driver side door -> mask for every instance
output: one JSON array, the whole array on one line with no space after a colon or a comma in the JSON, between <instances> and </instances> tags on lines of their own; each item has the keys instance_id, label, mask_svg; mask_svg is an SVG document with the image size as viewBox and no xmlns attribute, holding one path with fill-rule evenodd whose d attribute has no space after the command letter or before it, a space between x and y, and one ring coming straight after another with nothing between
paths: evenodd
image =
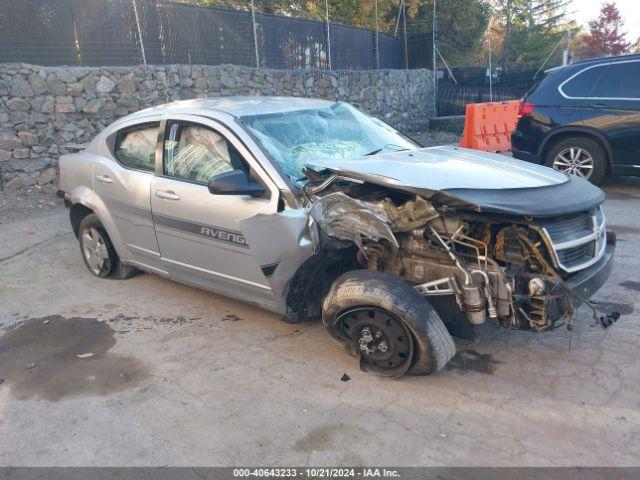
<instances>
[{"instance_id":1,"label":"driver side door","mask_svg":"<svg viewBox=\"0 0 640 480\"><path fill-rule=\"evenodd\" d=\"M167 120L164 132L161 163L156 165L156 173L151 188L151 209L161 257L171 278L181 282L197 286L272 309L274 302L270 287L239 228L240 221L258 214L277 213L278 190L242 143L226 128L217 122L184 116ZM214 195L209 192L208 183L211 176L242 169L250 178L266 187L266 192L258 198L247 195Z\"/></svg>"}]
</instances>

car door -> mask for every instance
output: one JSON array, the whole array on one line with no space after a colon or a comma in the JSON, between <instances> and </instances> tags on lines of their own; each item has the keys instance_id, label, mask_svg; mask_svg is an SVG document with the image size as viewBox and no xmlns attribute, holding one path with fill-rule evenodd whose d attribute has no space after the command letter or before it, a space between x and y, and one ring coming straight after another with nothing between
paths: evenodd
<instances>
[{"instance_id":1,"label":"car door","mask_svg":"<svg viewBox=\"0 0 640 480\"><path fill-rule=\"evenodd\" d=\"M246 240L240 231L239 222L254 215L276 213L278 206L278 190L251 154L230 130L213 120L204 120L200 117L178 116L167 120L164 134L161 165L156 165L156 175L151 186L151 203L156 234L162 258L171 277L182 282L195 285L267 307L273 307L274 300L269 286L250 250ZM209 192L208 183L212 176L234 170L242 170L255 181L266 187L266 193L257 198L247 195L214 195Z\"/></svg>"},{"instance_id":2,"label":"car door","mask_svg":"<svg viewBox=\"0 0 640 480\"><path fill-rule=\"evenodd\" d=\"M156 151L160 120L125 126L112 134L107 140L111 157L96 156L93 169L94 178L93 183L97 202L101 202L105 208L101 210L111 217L116 232L108 232L113 236L118 236L127 251L118 253L126 260L138 262L162 273L159 250L151 213L150 190L154 176Z\"/></svg>"},{"instance_id":3,"label":"car door","mask_svg":"<svg viewBox=\"0 0 640 480\"><path fill-rule=\"evenodd\" d=\"M630 167L635 166L640 168L640 60L616 62L607 66L606 74L600 81L595 91L596 103L596 114L589 121L593 126L602 130L609 141L612 153L612 164Z\"/></svg>"},{"instance_id":4,"label":"car door","mask_svg":"<svg viewBox=\"0 0 640 480\"><path fill-rule=\"evenodd\" d=\"M602 72L590 95L585 108L583 120L585 126L591 127L601 132L608 142L612 156L611 161L614 170L617 165L629 167L636 166L640 167L640 80L640 60L628 60L609 63L592 67L594 71L601 70Z\"/></svg>"}]
</instances>

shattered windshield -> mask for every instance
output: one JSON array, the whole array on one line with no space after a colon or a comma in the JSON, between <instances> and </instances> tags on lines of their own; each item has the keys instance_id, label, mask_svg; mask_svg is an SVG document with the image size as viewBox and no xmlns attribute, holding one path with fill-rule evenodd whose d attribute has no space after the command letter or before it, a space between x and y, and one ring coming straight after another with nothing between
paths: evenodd
<instances>
[{"instance_id":1,"label":"shattered windshield","mask_svg":"<svg viewBox=\"0 0 640 480\"><path fill-rule=\"evenodd\" d=\"M420 148L418 144L383 122L368 115L345 103L338 102L328 107L258 115L245 116L240 119L248 129L257 139L265 152L291 180L300 186L305 183L303 169L306 163L313 164L313 160L341 160L357 158L386 152Z\"/></svg>"}]
</instances>

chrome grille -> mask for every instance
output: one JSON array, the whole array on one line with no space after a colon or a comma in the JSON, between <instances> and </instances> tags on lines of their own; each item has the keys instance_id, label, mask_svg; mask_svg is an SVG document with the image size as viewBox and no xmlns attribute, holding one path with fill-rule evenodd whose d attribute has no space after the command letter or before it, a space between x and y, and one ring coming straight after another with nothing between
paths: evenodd
<instances>
[{"instance_id":1,"label":"chrome grille","mask_svg":"<svg viewBox=\"0 0 640 480\"><path fill-rule=\"evenodd\" d=\"M604 216L599 206L589 212L576 215L548 219L538 222L559 268L569 273L575 272L586 268L599 260L603 253L606 246L606 236Z\"/></svg>"}]
</instances>

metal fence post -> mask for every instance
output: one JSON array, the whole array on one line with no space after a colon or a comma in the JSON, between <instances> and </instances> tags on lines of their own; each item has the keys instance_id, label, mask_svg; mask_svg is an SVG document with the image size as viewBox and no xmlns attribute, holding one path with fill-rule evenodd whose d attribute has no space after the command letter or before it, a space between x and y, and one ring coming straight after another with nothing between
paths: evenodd
<instances>
[{"instance_id":1,"label":"metal fence post","mask_svg":"<svg viewBox=\"0 0 640 480\"><path fill-rule=\"evenodd\" d=\"M437 115L437 98L436 100L437 92L437 70L436 47L436 30L437 26L436 11L436 0L432 0L433 2L433 8L432 41L432 52L433 60L432 58L433 78L433 102L434 114Z\"/></svg>"},{"instance_id":2,"label":"metal fence post","mask_svg":"<svg viewBox=\"0 0 640 480\"><path fill-rule=\"evenodd\" d=\"M252 21L254 41L255 52L256 62L256 68L260 68L259 52L257 34L257 27L255 17L255 11L254 0L251 0L251 7Z\"/></svg>"},{"instance_id":3,"label":"metal fence post","mask_svg":"<svg viewBox=\"0 0 640 480\"><path fill-rule=\"evenodd\" d=\"M407 34L406 13L406 6L403 0L403 8L402 12L403 16L404 40L405 65L405 69L408 69L409 62L408 59L408 45Z\"/></svg>"},{"instance_id":4,"label":"metal fence post","mask_svg":"<svg viewBox=\"0 0 640 480\"><path fill-rule=\"evenodd\" d=\"M489 90L490 102L493 102L493 96L492 81L493 83L492 74L492 51L491 42L491 38L490 36L488 37L489 53L488 57L489 61Z\"/></svg>"},{"instance_id":5,"label":"metal fence post","mask_svg":"<svg viewBox=\"0 0 640 480\"><path fill-rule=\"evenodd\" d=\"M563 56L562 65L565 66L569 64L570 56L570 50L569 52L571 42L572 32L570 29L568 32L567 30L567 43L565 48L563 51Z\"/></svg>"},{"instance_id":6,"label":"metal fence post","mask_svg":"<svg viewBox=\"0 0 640 480\"><path fill-rule=\"evenodd\" d=\"M329 12L328 0L325 0L326 18L326 29L327 43L328 65L329 70L332 70L331 49L330 33Z\"/></svg>"},{"instance_id":7,"label":"metal fence post","mask_svg":"<svg viewBox=\"0 0 640 480\"><path fill-rule=\"evenodd\" d=\"M375 0L374 15L375 13L375 41L376 63L376 69L380 69L379 43L379 39L378 18L378 0Z\"/></svg>"},{"instance_id":8,"label":"metal fence post","mask_svg":"<svg viewBox=\"0 0 640 480\"><path fill-rule=\"evenodd\" d=\"M147 64L146 55L142 36L142 32L136 3L136 0L131 0L133 5L135 18L139 37L141 50L144 65L146 68Z\"/></svg>"}]
</instances>

